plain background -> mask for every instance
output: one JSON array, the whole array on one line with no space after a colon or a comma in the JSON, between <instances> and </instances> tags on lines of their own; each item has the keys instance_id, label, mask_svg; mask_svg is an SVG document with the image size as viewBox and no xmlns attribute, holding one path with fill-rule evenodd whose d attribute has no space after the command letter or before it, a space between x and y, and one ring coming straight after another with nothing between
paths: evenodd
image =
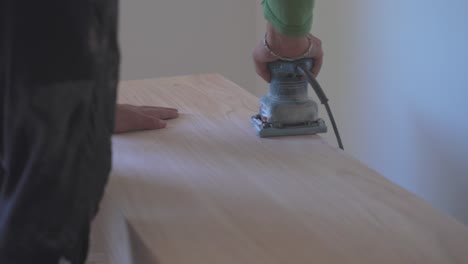
<instances>
[{"instance_id":1,"label":"plain background","mask_svg":"<svg viewBox=\"0 0 468 264\"><path fill-rule=\"evenodd\" d=\"M323 39L325 54L325 63L319 80L328 96L342 134L346 151L376 170L389 179L416 194L440 209L468 224L468 86L468 0L437 0L390 0L317 0L312 33ZM252 48L263 36L265 24L260 7L260 1L198 0L185 1L121 0L120 33L122 56L122 79L136 79L199 73L218 72L256 95L267 92L267 85L256 77L250 56ZM336 144L333 133L325 135L331 144ZM322 107L320 115L326 119L326 114Z\"/></svg>"}]
</instances>

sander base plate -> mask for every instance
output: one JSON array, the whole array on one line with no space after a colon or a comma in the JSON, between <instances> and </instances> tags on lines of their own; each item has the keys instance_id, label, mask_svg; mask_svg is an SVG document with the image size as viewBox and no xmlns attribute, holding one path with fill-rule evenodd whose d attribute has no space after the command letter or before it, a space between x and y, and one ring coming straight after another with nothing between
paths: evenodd
<instances>
[{"instance_id":1,"label":"sander base plate","mask_svg":"<svg viewBox=\"0 0 468 264\"><path fill-rule=\"evenodd\" d=\"M294 125L287 125L280 127L275 127L267 123L262 121L258 115L255 116L252 116L252 123L256 130L258 136L263 138L266 137L289 136L296 135L305 135L321 133L327 133L327 127L323 119L319 119L308 124Z\"/></svg>"}]
</instances>

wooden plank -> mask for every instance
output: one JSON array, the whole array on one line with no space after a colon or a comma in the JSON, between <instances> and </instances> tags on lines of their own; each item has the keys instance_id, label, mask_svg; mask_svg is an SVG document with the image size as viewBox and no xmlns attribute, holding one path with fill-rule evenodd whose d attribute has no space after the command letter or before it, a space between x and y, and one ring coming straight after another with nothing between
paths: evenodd
<instances>
[{"instance_id":1,"label":"wooden plank","mask_svg":"<svg viewBox=\"0 0 468 264\"><path fill-rule=\"evenodd\" d=\"M256 137L250 122L250 116L257 112L258 99L233 83L218 75L199 75L163 79L129 81L121 83L119 101L127 103L176 107L183 114L177 119L170 121L164 130L123 135L114 137L114 164L112 176L94 228L92 256L99 256L102 263L117 263L204 264L208 263L227 264L244 264L325 263L329 264L420 263L468 263L468 230L464 226L381 176L335 147L329 145L318 136L303 136L261 139Z\"/></svg>"}]
</instances>

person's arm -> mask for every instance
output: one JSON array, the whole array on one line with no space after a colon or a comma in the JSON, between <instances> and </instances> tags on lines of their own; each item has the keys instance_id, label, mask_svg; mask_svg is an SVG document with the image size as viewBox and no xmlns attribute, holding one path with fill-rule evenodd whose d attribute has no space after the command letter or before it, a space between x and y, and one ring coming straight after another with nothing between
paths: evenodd
<instances>
[{"instance_id":1,"label":"person's arm","mask_svg":"<svg viewBox=\"0 0 468 264\"><path fill-rule=\"evenodd\" d=\"M311 29L313 17L314 0L263 0L262 2L264 17L278 32L286 36L293 37L302 37L308 34Z\"/></svg>"},{"instance_id":2,"label":"person's arm","mask_svg":"<svg viewBox=\"0 0 468 264\"><path fill-rule=\"evenodd\" d=\"M315 0L263 0L262 2L265 18L268 22L266 31L269 47L277 54L283 57L293 58L304 55L312 44L312 48L306 56L314 59L314 66L311 71L314 76L317 76L321 68L323 57L323 53L320 40L310 34L310 42L307 38L312 25L313 12ZM253 51L253 58L257 74L269 83L270 79L270 75L267 64L280 59L274 56L266 50L262 39Z\"/></svg>"}]
</instances>

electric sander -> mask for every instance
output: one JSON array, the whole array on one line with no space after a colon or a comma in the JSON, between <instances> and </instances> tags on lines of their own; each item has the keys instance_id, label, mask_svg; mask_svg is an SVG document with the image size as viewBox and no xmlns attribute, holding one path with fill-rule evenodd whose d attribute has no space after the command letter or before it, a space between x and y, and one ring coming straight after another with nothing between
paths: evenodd
<instances>
[{"instance_id":1,"label":"electric sander","mask_svg":"<svg viewBox=\"0 0 468 264\"><path fill-rule=\"evenodd\" d=\"M252 117L252 122L257 132L258 136L263 137L314 134L327 132L327 127L323 119L318 117L318 104L308 96L308 84L310 84L316 93L321 103L325 105L334 129L340 148L344 149L332 114L328 104L328 99L320 86L310 72L314 63L312 59L299 59L301 60L289 61L279 60L268 64L271 75L271 80L268 94L262 97L260 101L259 114Z\"/></svg>"}]
</instances>

